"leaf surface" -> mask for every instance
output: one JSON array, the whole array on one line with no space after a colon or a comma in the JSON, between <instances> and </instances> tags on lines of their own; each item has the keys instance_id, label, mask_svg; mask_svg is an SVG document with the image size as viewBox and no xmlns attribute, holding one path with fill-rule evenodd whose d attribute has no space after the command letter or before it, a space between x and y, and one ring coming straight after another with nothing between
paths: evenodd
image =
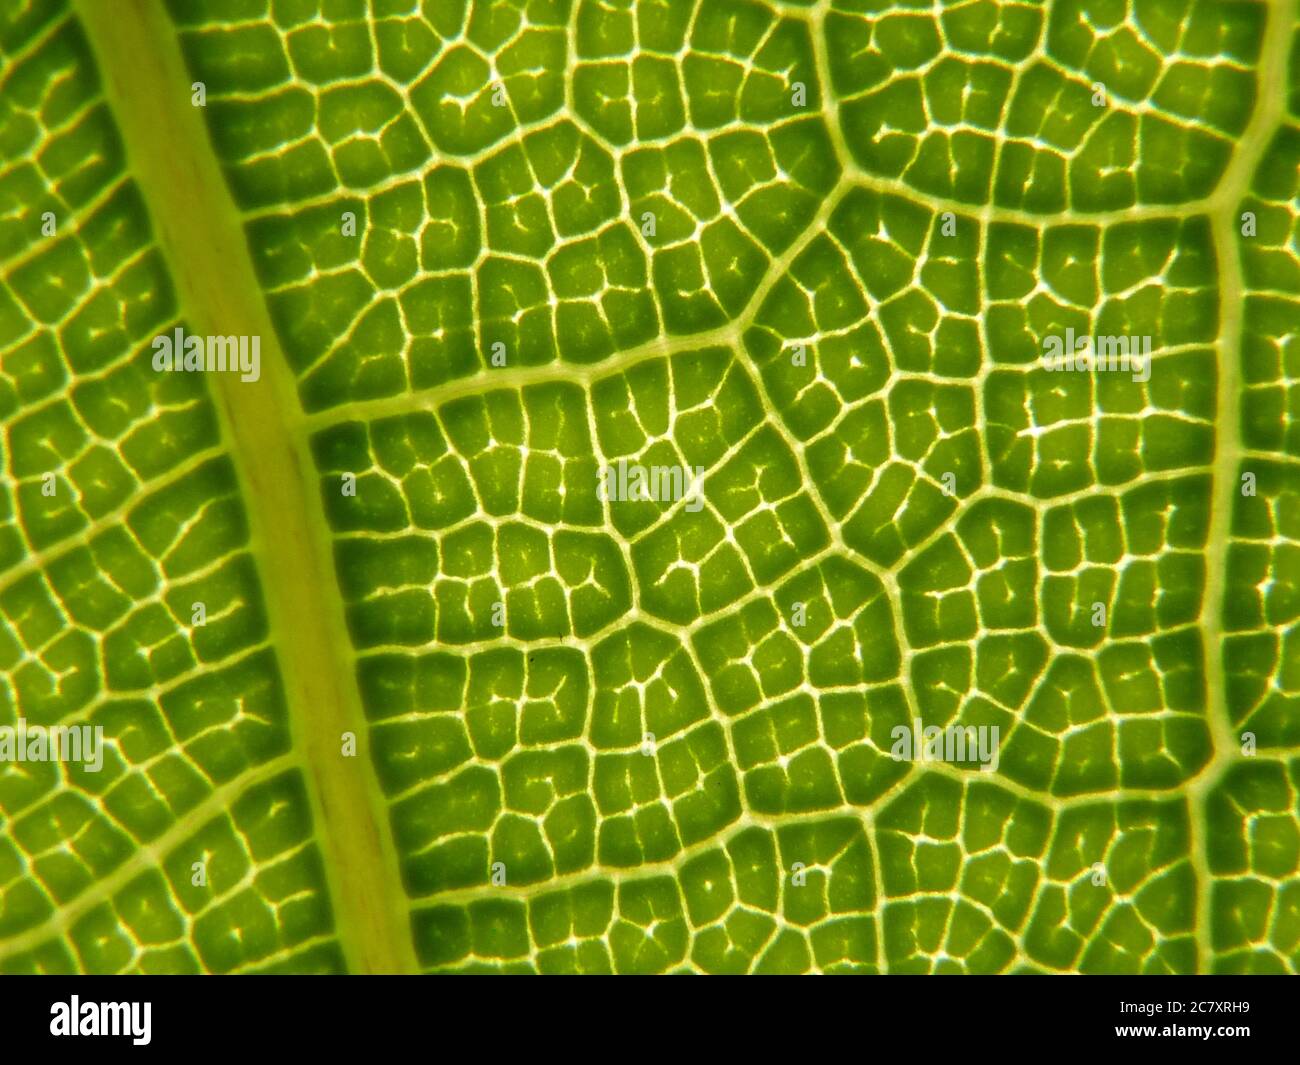
<instances>
[{"instance_id":1,"label":"leaf surface","mask_svg":"<svg viewBox=\"0 0 1300 1065\"><path fill-rule=\"evenodd\" d=\"M1300 233L1300 25L1294 0L892 4L861 0L172 0L0 0L0 724L102 726L105 765L0 761L0 971L1189 972L1300 970ZM153 340L176 331L261 338L261 376L154 371ZM1057 371L1044 363L1045 337L1150 338L1149 373ZM996 766L892 757L912 727L996 732ZM673 491L627 492L630 469L679 479Z\"/></svg>"}]
</instances>

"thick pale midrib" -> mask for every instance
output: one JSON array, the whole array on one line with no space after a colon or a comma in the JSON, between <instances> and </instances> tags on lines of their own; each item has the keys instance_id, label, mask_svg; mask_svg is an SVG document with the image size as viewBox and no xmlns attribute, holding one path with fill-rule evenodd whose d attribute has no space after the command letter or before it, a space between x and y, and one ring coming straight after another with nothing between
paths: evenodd
<instances>
[{"instance_id":1,"label":"thick pale midrib","mask_svg":"<svg viewBox=\"0 0 1300 1065\"><path fill-rule=\"evenodd\" d=\"M160 3L143 0L77 0L78 13L94 50L134 177L141 189L178 292L185 321L200 334L261 336L261 380L245 384L234 374L213 374L210 381L242 486L289 705L295 743L306 764L317 834L322 843L338 936L351 970L363 972L414 972L417 967L395 852L375 780L363 755L366 726L351 666L352 656L331 563L330 547L294 384L260 291L241 224L198 110L190 104L190 83L175 30ZM363 752L351 760L341 756L341 736L355 732Z\"/></svg>"},{"instance_id":2,"label":"thick pale midrib","mask_svg":"<svg viewBox=\"0 0 1300 1065\"><path fill-rule=\"evenodd\" d=\"M1239 755L1239 740L1232 732L1223 659L1223 611L1225 606L1227 553L1238 490L1237 471L1242 455L1240 414L1241 396L1240 357L1245 293L1239 253L1237 209L1250 186L1266 147L1276 133L1284 107L1286 64L1300 0L1279 0L1268 4L1262 51L1256 70L1257 104L1249 124L1238 143L1231 163L1208 205L1219 281L1219 334L1216 349L1217 363L1216 448L1212 484L1213 493L1206 548L1207 574L1200 624L1204 639L1208 723L1214 747L1213 758L1189 786L1189 806L1193 864L1197 877L1196 936L1199 972L1208 973L1213 966L1211 879L1208 856L1209 796Z\"/></svg>"}]
</instances>

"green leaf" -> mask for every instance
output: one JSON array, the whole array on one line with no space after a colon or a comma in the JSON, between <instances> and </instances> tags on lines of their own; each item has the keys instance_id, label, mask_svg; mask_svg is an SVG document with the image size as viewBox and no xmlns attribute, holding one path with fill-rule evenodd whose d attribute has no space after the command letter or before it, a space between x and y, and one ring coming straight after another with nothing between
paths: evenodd
<instances>
[{"instance_id":1,"label":"green leaf","mask_svg":"<svg viewBox=\"0 0 1300 1065\"><path fill-rule=\"evenodd\" d=\"M0 0L0 972L1297 972L1300 967L1300 21L1296 2L1054 0L1047 4L857 0ZM259 337L257 372L157 370L156 339ZM1047 358L1059 338L1132 339L1147 360L1071 371ZM63 726L103 737L102 756L19 757L15 737Z\"/></svg>"}]
</instances>

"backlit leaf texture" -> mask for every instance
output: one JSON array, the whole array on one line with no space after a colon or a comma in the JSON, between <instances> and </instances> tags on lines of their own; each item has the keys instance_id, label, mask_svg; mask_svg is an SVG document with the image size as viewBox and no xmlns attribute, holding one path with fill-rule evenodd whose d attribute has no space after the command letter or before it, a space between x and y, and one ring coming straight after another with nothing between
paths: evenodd
<instances>
[{"instance_id":1,"label":"backlit leaf texture","mask_svg":"<svg viewBox=\"0 0 1300 1065\"><path fill-rule=\"evenodd\" d=\"M102 726L105 764L0 763L0 972L1296 972L1300 965L1300 27L1296 0L35 0L0 0L0 724ZM263 334L262 379L153 370L151 342L176 330ZM1151 337L1150 376L1049 370L1042 338L1071 335ZM997 768L891 758L895 730L912 724L998 729ZM700 470L702 499L607 500L599 472L618 463Z\"/></svg>"}]
</instances>

